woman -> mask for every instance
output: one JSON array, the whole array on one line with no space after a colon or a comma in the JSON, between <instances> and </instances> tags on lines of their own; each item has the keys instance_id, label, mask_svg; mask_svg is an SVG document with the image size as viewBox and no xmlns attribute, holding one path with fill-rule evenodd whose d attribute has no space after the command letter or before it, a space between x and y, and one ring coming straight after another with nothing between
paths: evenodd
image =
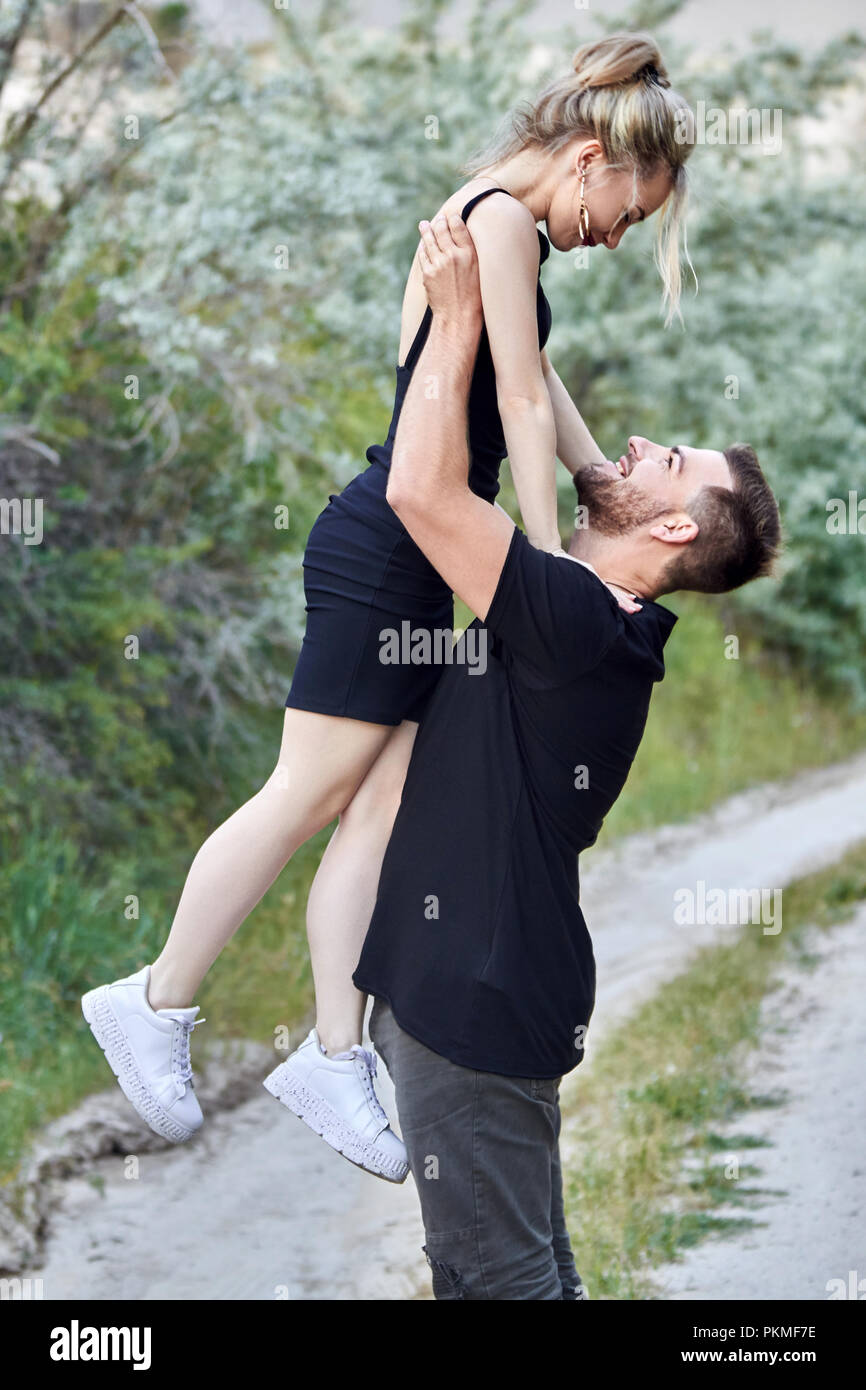
<instances>
[{"instance_id":1,"label":"woman","mask_svg":"<svg viewBox=\"0 0 866 1390\"><path fill-rule=\"evenodd\" d=\"M406 1175L405 1151L374 1094L375 1058L360 1046L365 999L353 986L352 976L375 901L377 882L419 720L439 673L437 666L390 665L379 659L385 629L449 629L453 621L452 596L386 503L385 488L400 407L431 320L416 255L404 295L394 411L386 442L367 451L370 466L329 502L312 529L304 559L308 625L286 706L279 762L264 787L208 838L193 862L167 942L157 960L129 978L89 991L83 1011L128 1097L152 1127L175 1142L189 1138L203 1119L192 1086L189 1041L198 1010L191 1002L209 967L300 845L339 816L309 895L307 921L318 1021L303 1045L266 1080L267 1087L343 1154L380 1176L401 1182ZM508 455L526 535L537 546L559 552L554 469L557 455L570 472L602 456L544 352L551 314L538 277L550 244L535 224L542 219L556 249L618 245L627 228L663 208L656 251L670 317L679 298L679 236L685 204L685 162L691 147L679 140L686 103L671 90L656 44L647 35L614 35L577 51L571 74L549 85L534 104L516 111L508 134L463 170L471 178L442 205L468 219L477 251L485 321L471 388L469 407L470 487L493 504L502 457Z\"/></svg>"}]
</instances>

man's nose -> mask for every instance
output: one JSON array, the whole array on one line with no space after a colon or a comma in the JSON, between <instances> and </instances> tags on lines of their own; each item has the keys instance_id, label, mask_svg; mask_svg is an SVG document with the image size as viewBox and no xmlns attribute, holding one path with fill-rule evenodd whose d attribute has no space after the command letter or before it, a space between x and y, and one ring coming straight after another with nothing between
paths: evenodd
<instances>
[{"instance_id":1,"label":"man's nose","mask_svg":"<svg viewBox=\"0 0 866 1390\"><path fill-rule=\"evenodd\" d=\"M630 436L628 440L628 447L637 460L642 459L649 442L646 438L638 436Z\"/></svg>"}]
</instances>

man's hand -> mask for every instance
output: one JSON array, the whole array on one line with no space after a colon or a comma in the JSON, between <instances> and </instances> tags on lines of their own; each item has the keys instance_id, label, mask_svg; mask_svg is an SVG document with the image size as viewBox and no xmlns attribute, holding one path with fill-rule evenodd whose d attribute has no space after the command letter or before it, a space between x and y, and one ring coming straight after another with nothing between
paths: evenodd
<instances>
[{"instance_id":1,"label":"man's hand","mask_svg":"<svg viewBox=\"0 0 866 1390\"><path fill-rule=\"evenodd\" d=\"M418 250L419 263L429 304L435 318L457 322L482 317L482 305L477 256L472 238L466 225L458 214L438 215L433 223L420 221L421 240Z\"/></svg>"}]
</instances>

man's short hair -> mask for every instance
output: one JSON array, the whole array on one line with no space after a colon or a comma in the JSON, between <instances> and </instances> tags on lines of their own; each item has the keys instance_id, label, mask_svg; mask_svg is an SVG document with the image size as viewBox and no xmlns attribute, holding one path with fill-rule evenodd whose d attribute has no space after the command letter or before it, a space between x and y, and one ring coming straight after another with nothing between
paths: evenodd
<instances>
[{"instance_id":1,"label":"man's short hair","mask_svg":"<svg viewBox=\"0 0 866 1390\"><path fill-rule=\"evenodd\" d=\"M662 577L660 593L688 590L710 593L728 592L758 577L770 574L780 546L781 528L778 505L760 467L754 450L749 444L737 443L723 451L731 473L732 487L704 486L686 504L687 511L700 528L694 540L679 549Z\"/></svg>"}]
</instances>

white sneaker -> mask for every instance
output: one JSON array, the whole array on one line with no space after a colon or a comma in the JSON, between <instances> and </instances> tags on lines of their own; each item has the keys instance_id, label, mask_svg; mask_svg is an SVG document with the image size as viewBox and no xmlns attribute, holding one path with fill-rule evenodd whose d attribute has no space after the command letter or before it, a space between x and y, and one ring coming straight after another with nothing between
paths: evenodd
<instances>
[{"instance_id":1,"label":"white sneaker","mask_svg":"<svg viewBox=\"0 0 866 1390\"><path fill-rule=\"evenodd\" d=\"M152 1009L147 998L151 966L146 964L138 973L91 990L81 998L82 1012L127 1098L153 1131L177 1143L187 1141L202 1124L203 1116L194 1091L189 1049L191 1030L205 1019L195 1019L200 1007Z\"/></svg>"},{"instance_id":2,"label":"white sneaker","mask_svg":"<svg viewBox=\"0 0 866 1390\"><path fill-rule=\"evenodd\" d=\"M409 1170L405 1146L392 1129L375 1092L373 1081L377 1068L376 1055L355 1044L350 1051L329 1056L322 1047L314 1027L301 1046L273 1071L263 1082L266 1089L339 1152L359 1166L392 1182L404 1182Z\"/></svg>"}]
</instances>

